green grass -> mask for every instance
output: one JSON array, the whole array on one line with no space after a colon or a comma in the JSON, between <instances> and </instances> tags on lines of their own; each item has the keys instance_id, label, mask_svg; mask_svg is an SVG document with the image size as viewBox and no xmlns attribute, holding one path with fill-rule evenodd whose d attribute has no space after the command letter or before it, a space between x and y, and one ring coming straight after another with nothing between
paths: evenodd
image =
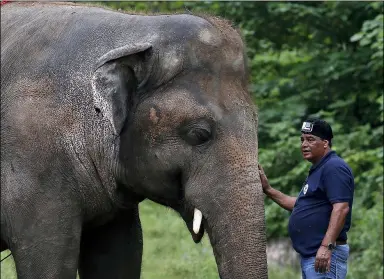
<instances>
[{"instance_id":1,"label":"green grass","mask_svg":"<svg viewBox=\"0 0 384 279\"><path fill-rule=\"evenodd\" d=\"M145 201L140 206L140 211L144 237L144 251L143 256L142 279L219 279L216 265L208 237L205 235L201 243L197 244L194 243L182 219L173 211L149 201ZM298 274L289 269L274 268L269 267L269 279L296 279L300 278ZM10 257L1 263L1 278L6 279L16 279L14 263L12 257ZM8 250L1 253L1 259L10 253Z\"/></svg>"},{"instance_id":2,"label":"green grass","mask_svg":"<svg viewBox=\"0 0 384 279\"><path fill-rule=\"evenodd\" d=\"M202 243L196 245L193 241L190 234L183 221L174 211L151 202L146 201L140 205L140 209L144 238L144 247L142 279L174 279L178 278L189 279L202 278L200 279L218 278L217 270L212 251L208 238L204 237Z\"/></svg>"},{"instance_id":3,"label":"green grass","mask_svg":"<svg viewBox=\"0 0 384 279\"><path fill-rule=\"evenodd\" d=\"M0 277L3 279L16 279L15 265L14 264L13 257L11 256L0 263L1 267L1 275ZM9 255L10 251L9 250L1 252L0 258L3 259L8 255Z\"/></svg>"}]
</instances>

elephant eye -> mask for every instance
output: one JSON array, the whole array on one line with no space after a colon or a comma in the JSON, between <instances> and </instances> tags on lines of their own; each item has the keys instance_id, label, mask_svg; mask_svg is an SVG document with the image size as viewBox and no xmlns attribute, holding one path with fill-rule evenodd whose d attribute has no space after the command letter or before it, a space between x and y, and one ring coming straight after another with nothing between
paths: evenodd
<instances>
[{"instance_id":1,"label":"elephant eye","mask_svg":"<svg viewBox=\"0 0 384 279\"><path fill-rule=\"evenodd\" d=\"M206 129L202 128L193 128L195 129L191 129L187 134L187 135L186 139L188 143L194 146L200 145L210 140L211 136L211 132Z\"/></svg>"},{"instance_id":2,"label":"elephant eye","mask_svg":"<svg viewBox=\"0 0 384 279\"><path fill-rule=\"evenodd\" d=\"M198 119L192 121L188 123L184 123L180 126L179 131L181 138L186 141L189 145L195 146L199 146L204 144L210 141L213 137L213 132L212 132L214 124L210 121L205 119Z\"/></svg>"}]
</instances>

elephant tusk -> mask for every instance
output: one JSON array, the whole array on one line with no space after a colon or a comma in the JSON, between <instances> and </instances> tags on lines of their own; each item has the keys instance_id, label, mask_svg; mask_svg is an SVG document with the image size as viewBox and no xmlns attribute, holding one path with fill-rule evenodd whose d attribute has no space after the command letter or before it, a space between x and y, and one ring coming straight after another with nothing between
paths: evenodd
<instances>
[{"instance_id":1,"label":"elephant tusk","mask_svg":"<svg viewBox=\"0 0 384 279\"><path fill-rule=\"evenodd\" d=\"M193 226L193 230L195 234L198 234L200 230L202 219L202 212L199 210L195 208L194 211Z\"/></svg>"}]
</instances>

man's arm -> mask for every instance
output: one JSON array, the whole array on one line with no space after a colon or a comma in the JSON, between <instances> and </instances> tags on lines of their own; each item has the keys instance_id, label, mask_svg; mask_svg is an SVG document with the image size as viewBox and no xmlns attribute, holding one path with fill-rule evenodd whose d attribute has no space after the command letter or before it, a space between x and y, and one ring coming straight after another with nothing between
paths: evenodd
<instances>
[{"instance_id":1,"label":"man's arm","mask_svg":"<svg viewBox=\"0 0 384 279\"><path fill-rule=\"evenodd\" d=\"M341 231L344 226L347 214L349 213L349 206L348 202L342 202L338 203L334 203L327 231L321 245L326 246L330 243L334 243L339 235Z\"/></svg>"},{"instance_id":2,"label":"man's arm","mask_svg":"<svg viewBox=\"0 0 384 279\"><path fill-rule=\"evenodd\" d=\"M265 194L275 202L281 207L289 211L292 211L295 204L297 198L283 194L283 193L275 189L270 186L267 178L261 165L258 166L258 167L263 190Z\"/></svg>"}]
</instances>

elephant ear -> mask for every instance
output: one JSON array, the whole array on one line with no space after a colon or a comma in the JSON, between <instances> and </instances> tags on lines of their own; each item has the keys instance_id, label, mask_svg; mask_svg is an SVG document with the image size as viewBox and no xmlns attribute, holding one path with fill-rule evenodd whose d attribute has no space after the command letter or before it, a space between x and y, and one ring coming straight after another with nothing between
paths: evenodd
<instances>
[{"instance_id":1,"label":"elephant ear","mask_svg":"<svg viewBox=\"0 0 384 279\"><path fill-rule=\"evenodd\" d=\"M122 130L127 118L130 104L137 88L145 84L149 76L149 72L148 54L150 54L152 46L148 43L124 46L112 50L100 57L93 72L92 79L93 98L96 111L102 113L111 123L115 134L119 135Z\"/></svg>"}]
</instances>

